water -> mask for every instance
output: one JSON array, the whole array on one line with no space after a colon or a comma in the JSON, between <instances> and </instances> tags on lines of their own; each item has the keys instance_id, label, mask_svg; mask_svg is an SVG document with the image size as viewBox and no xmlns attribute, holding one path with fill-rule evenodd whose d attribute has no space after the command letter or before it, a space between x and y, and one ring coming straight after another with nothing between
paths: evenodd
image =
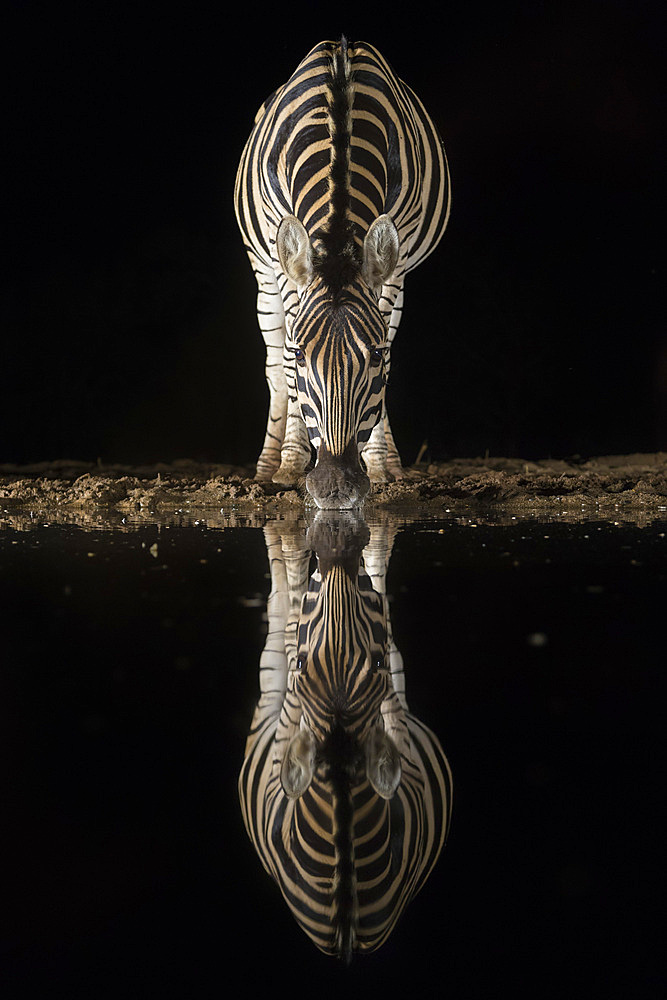
<instances>
[{"instance_id":1,"label":"water","mask_svg":"<svg viewBox=\"0 0 667 1000\"><path fill-rule=\"evenodd\" d=\"M512 991L515 996L664 996L659 877L663 867L663 622L667 599L667 523L557 522L495 517L367 519L376 539L395 534L386 583L394 641L403 659L409 709L438 736L453 772L454 802L450 836L429 879L380 950L345 967L320 953L297 925L245 834L236 785L258 689L258 668L267 633L266 603L271 584L262 515L229 519L67 519L4 514L0 530L0 592L3 621L1 732L4 773L3 993L95 997L220 995L239 968L253 994L273 992L277 976L297 990L314 978L318 995L345 990L438 988L449 997L474 998ZM304 547L304 519L273 524Z\"/></svg>"}]
</instances>

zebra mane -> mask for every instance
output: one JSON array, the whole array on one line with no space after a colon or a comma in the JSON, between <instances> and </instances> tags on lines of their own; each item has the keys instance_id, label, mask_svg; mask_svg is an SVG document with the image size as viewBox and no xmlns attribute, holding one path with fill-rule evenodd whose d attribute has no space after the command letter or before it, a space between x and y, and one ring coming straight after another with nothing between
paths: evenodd
<instances>
[{"instance_id":1,"label":"zebra mane","mask_svg":"<svg viewBox=\"0 0 667 1000\"><path fill-rule=\"evenodd\" d=\"M357 934L358 911L357 890L353 838L353 826L354 808L352 799L351 778L360 757L358 745L342 725L337 723L319 754L328 765L327 769L333 797L333 825L336 866L334 881L334 921L336 930L335 937L338 956L348 965L351 961Z\"/></svg>"},{"instance_id":2,"label":"zebra mane","mask_svg":"<svg viewBox=\"0 0 667 1000\"><path fill-rule=\"evenodd\" d=\"M321 246L314 262L315 268L327 286L335 295L356 279L362 266L355 238L355 227L347 215L350 203L349 172L351 129L351 114L353 95L353 73L349 55L347 39L343 36L339 44L332 52L331 75L329 87L329 122L332 144L330 174L330 191L331 209L327 225L319 235Z\"/></svg>"}]
</instances>

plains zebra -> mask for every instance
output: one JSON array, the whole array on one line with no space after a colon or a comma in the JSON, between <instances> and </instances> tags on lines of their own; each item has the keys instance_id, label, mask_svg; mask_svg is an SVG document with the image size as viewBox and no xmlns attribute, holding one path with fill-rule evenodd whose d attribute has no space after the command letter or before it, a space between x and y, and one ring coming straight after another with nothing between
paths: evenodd
<instances>
[{"instance_id":1,"label":"plains zebra","mask_svg":"<svg viewBox=\"0 0 667 1000\"><path fill-rule=\"evenodd\" d=\"M451 817L452 783L448 762L435 735L409 711L405 700L403 662L391 636L383 585L393 538L384 526L372 528L370 540L365 522L321 513L309 533L309 542L317 551L318 567L308 582L309 551L302 533L276 523L264 527L273 583L268 605L269 632L260 663L260 698L253 717L239 780L239 792L245 826L263 865L277 883L297 922L323 952L349 959L354 951L370 952L383 945L402 912L426 880L442 849Z\"/></svg>"},{"instance_id":2,"label":"plains zebra","mask_svg":"<svg viewBox=\"0 0 667 1000\"><path fill-rule=\"evenodd\" d=\"M257 465L257 478L292 484L302 480L310 457L309 441L317 450L317 464L306 478L306 486L320 508L352 508L363 500L371 483L403 474L386 412L385 388L390 368L390 351L402 311L404 277L436 247L447 223L450 201L449 175L443 146L434 126L416 95L395 75L382 55L366 42L350 45L344 40L317 44L290 77L260 108L240 162L235 187L236 214L258 285L257 314L266 347L266 375L271 396L266 436ZM366 473L358 458L362 449Z\"/></svg>"}]
</instances>

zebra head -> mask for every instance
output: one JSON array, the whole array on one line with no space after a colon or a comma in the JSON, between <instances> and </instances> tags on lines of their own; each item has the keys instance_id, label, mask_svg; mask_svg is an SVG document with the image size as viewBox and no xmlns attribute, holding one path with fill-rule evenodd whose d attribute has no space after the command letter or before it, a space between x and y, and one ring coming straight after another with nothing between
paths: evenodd
<instances>
[{"instance_id":1,"label":"zebra head","mask_svg":"<svg viewBox=\"0 0 667 1000\"><path fill-rule=\"evenodd\" d=\"M401 779L400 754L391 736L385 731L382 710L391 704L394 693L387 661L387 627L384 597L375 591L359 560L370 535L364 522L349 514L323 520L320 514L309 531L308 542L318 555L318 567L303 598L293 657L293 691L301 711L301 728L291 740L284 757L281 773L282 787L289 798L300 798L310 785L317 770L321 777L343 775L354 784L367 778L374 791L383 799L392 799Z\"/></svg>"},{"instance_id":2,"label":"zebra head","mask_svg":"<svg viewBox=\"0 0 667 1000\"><path fill-rule=\"evenodd\" d=\"M372 223L364 239L361 254L350 240L339 254L322 253L314 248L303 224L294 216L284 217L277 231L276 246L282 269L299 290L299 304L286 348L294 353L297 395L310 440L317 451L317 463L305 483L320 509L350 509L363 502L371 483L360 462L360 451L383 414L385 387L384 357L387 346L387 323L377 302L382 286L395 271L399 253L399 237L395 226L389 215L381 215Z\"/></svg>"}]
</instances>

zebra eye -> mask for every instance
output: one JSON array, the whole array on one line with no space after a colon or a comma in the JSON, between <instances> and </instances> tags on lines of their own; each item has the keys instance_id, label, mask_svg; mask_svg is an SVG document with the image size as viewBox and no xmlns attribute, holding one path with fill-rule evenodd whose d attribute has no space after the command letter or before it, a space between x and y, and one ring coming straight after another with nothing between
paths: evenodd
<instances>
[{"instance_id":1,"label":"zebra eye","mask_svg":"<svg viewBox=\"0 0 667 1000\"><path fill-rule=\"evenodd\" d=\"M302 672L306 663L306 658L300 655L297 659L295 668L297 672Z\"/></svg>"},{"instance_id":2,"label":"zebra eye","mask_svg":"<svg viewBox=\"0 0 667 1000\"><path fill-rule=\"evenodd\" d=\"M371 353L371 363L375 366L381 364L383 359L383 351L380 349L374 349Z\"/></svg>"},{"instance_id":3,"label":"zebra eye","mask_svg":"<svg viewBox=\"0 0 667 1000\"><path fill-rule=\"evenodd\" d=\"M295 349L294 354L296 362L301 365L305 363L305 357L304 352L300 349Z\"/></svg>"},{"instance_id":4,"label":"zebra eye","mask_svg":"<svg viewBox=\"0 0 667 1000\"><path fill-rule=\"evenodd\" d=\"M383 654L377 654L373 657L372 664L374 670L382 670L385 666L385 662Z\"/></svg>"}]
</instances>

